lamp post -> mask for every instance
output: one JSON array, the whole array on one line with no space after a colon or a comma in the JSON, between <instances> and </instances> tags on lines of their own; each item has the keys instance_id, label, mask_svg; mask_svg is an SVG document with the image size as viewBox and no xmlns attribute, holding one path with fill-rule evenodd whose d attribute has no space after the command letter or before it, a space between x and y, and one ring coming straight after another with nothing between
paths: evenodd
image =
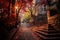
<instances>
[{"instance_id":1,"label":"lamp post","mask_svg":"<svg viewBox=\"0 0 60 40\"><path fill-rule=\"evenodd\" d=\"M18 24L18 6L15 7L16 17L16 28Z\"/></svg>"}]
</instances>

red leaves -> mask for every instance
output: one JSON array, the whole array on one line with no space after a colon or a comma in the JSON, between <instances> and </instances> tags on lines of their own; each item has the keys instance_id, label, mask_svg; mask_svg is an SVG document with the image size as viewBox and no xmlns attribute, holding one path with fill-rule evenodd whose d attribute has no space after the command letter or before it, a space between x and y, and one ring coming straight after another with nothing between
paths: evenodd
<instances>
[{"instance_id":1,"label":"red leaves","mask_svg":"<svg viewBox=\"0 0 60 40\"><path fill-rule=\"evenodd\" d=\"M0 0L0 4L2 8L7 8L9 4L8 1L9 0Z\"/></svg>"},{"instance_id":2,"label":"red leaves","mask_svg":"<svg viewBox=\"0 0 60 40\"><path fill-rule=\"evenodd\" d=\"M18 6L25 11L25 9L27 6L27 4L29 4L28 7L30 5L31 7L32 3L33 0L20 0L19 5L20 5L22 6Z\"/></svg>"},{"instance_id":3,"label":"red leaves","mask_svg":"<svg viewBox=\"0 0 60 40\"><path fill-rule=\"evenodd\" d=\"M42 0L42 4L46 4L47 3L46 0Z\"/></svg>"},{"instance_id":4,"label":"red leaves","mask_svg":"<svg viewBox=\"0 0 60 40\"><path fill-rule=\"evenodd\" d=\"M20 0L22 5L24 5L24 7L27 3L31 4L33 0Z\"/></svg>"},{"instance_id":5,"label":"red leaves","mask_svg":"<svg viewBox=\"0 0 60 40\"><path fill-rule=\"evenodd\" d=\"M30 3L34 0L27 0L28 3Z\"/></svg>"}]
</instances>

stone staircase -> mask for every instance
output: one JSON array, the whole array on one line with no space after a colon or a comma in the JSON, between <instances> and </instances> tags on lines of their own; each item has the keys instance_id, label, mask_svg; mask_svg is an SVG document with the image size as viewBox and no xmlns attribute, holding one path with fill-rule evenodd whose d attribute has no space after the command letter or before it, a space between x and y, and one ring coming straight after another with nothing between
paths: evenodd
<instances>
[{"instance_id":1,"label":"stone staircase","mask_svg":"<svg viewBox=\"0 0 60 40\"><path fill-rule=\"evenodd\" d=\"M54 39L59 40L60 38L60 32L56 31L52 26L50 27L48 27L48 29L41 30L35 31L38 37L43 40L56 40Z\"/></svg>"}]
</instances>

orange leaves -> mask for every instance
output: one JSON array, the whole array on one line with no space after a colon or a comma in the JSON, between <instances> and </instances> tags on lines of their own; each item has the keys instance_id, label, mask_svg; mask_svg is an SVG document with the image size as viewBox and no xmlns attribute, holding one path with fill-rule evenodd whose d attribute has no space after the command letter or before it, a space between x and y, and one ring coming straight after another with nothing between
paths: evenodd
<instances>
[{"instance_id":1,"label":"orange leaves","mask_svg":"<svg viewBox=\"0 0 60 40\"><path fill-rule=\"evenodd\" d=\"M30 5L31 7L32 3L33 0L20 0L18 3L19 7L25 11L27 11L24 9ZM28 5L27 6L27 4L28 4Z\"/></svg>"}]
</instances>

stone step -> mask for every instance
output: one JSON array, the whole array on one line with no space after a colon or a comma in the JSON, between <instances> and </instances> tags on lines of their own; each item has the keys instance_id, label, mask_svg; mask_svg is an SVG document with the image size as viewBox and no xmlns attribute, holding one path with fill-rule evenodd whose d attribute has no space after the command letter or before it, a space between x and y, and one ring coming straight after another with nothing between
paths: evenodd
<instances>
[{"instance_id":1,"label":"stone step","mask_svg":"<svg viewBox=\"0 0 60 40\"><path fill-rule=\"evenodd\" d=\"M54 32L54 33L58 31L52 30L37 30L40 31L50 33L50 32Z\"/></svg>"},{"instance_id":2,"label":"stone step","mask_svg":"<svg viewBox=\"0 0 60 40\"><path fill-rule=\"evenodd\" d=\"M45 37L45 36L38 33L36 33L39 38L43 39L47 39L47 37Z\"/></svg>"},{"instance_id":3,"label":"stone step","mask_svg":"<svg viewBox=\"0 0 60 40\"><path fill-rule=\"evenodd\" d=\"M40 31L50 33L60 33L60 32L58 32L55 30L49 30L45 29L43 30L37 30Z\"/></svg>"},{"instance_id":4,"label":"stone step","mask_svg":"<svg viewBox=\"0 0 60 40\"><path fill-rule=\"evenodd\" d=\"M60 33L60 32L53 30L48 30L48 33L53 33L51 34L56 33Z\"/></svg>"},{"instance_id":5,"label":"stone step","mask_svg":"<svg viewBox=\"0 0 60 40\"><path fill-rule=\"evenodd\" d=\"M36 31L36 33L46 36L48 35L48 33L40 31Z\"/></svg>"},{"instance_id":6,"label":"stone step","mask_svg":"<svg viewBox=\"0 0 60 40\"><path fill-rule=\"evenodd\" d=\"M48 30L55 30L53 26L51 25L49 25L48 28Z\"/></svg>"},{"instance_id":7,"label":"stone step","mask_svg":"<svg viewBox=\"0 0 60 40\"><path fill-rule=\"evenodd\" d=\"M52 28L48 27L48 30L54 30L56 29Z\"/></svg>"},{"instance_id":8,"label":"stone step","mask_svg":"<svg viewBox=\"0 0 60 40\"><path fill-rule=\"evenodd\" d=\"M37 32L37 33L47 36L60 36L60 33L58 32L55 33L53 29L53 32L49 33L47 32L49 31L40 30L35 32Z\"/></svg>"},{"instance_id":9,"label":"stone step","mask_svg":"<svg viewBox=\"0 0 60 40\"><path fill-rule=\"evenodd\" d=\"M60 39L60 37L57 37L53 36L55 37L50 36L52 37L47 37L38 33L36 33L38 36L39 37L42 39L52 39L50 40L55 39Z\"/></svg>"},{"instance_id":10,"label":"stone step","mask_svg":"<svg viewBox=\"0 0 60 40\"><path fill-rule=\"evenodd\" d=\"M48 32L48 30L47 30L39 30L37 31Z\"/></svg>"}]
</instances>

